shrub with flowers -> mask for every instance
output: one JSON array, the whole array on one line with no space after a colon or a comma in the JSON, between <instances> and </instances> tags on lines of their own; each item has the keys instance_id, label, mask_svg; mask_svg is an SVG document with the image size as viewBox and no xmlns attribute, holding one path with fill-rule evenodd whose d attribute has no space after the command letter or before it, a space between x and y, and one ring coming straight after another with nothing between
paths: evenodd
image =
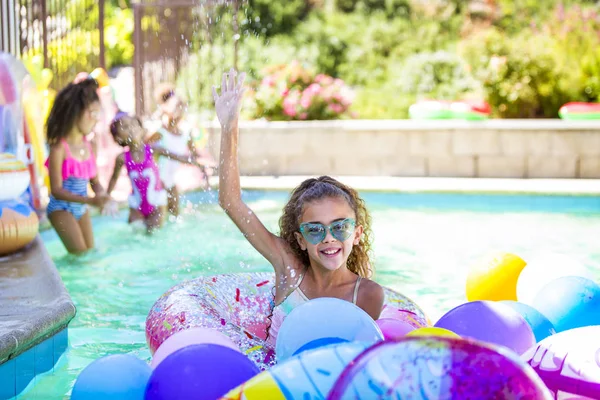
<instances>
[{"instance_id":1,"label":"shrub with flowers","mask_svg":"<svg viewBox=\"0 0 600 400\"><path fill-rule=\"evenodd\" d=\"M349 116L349 110L355 94L342 80L323 74L315 74L311 69L303 67L299 62L294 61L289 64L278 65L269 67L263 70L263 78L254 91L254 104L252 118L265 118L269 120L314 120L337 119Z\"/></svg>"}]
</instances>

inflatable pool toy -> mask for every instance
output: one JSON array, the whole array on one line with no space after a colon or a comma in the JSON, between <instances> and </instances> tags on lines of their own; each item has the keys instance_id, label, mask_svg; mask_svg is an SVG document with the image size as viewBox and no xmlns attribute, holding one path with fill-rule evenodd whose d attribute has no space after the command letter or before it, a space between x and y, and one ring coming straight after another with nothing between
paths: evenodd
<instances>
[{"instance_id":1,"label":"inflatable pool toy","mask_svg":"<svg viewBox=\"0 0 600 400\"><path fill-rule=\"evenodd\" d=\"M38 217L28 204L18 199L28 187L30 183L30 176L26 165L11 154L0 154L0 255L5 255L11 253L20 249L31 242L37 234L39 225Z\"/></svg>"},{"instance_id":2,"label":"inflatable pool toy","mask_svg":"<svg viewBox=\"0 0 600 400\"><path fill-rule=\"evenodd\" d=\"M466 288L467 301L486 300L496 301L503 300L517 300L517 283L521 272L526 265L525 261L516 255L508 253L501 253L485 257L471 268L467 279Z\"/></svg>"},{"instance_id":3,"label":"inflatable pool toy","mask_svg":"<svg viewBox=\"0 0 600 400\"><path fill-rule=\"evenodd\" d=\"M445 314L435 323L435 327L449 330L463 337L506 347L520 355L526 352L536 343L534 334L531 327L521 315L509 306L500 302L488 301L475 301L465 303L452 309Z\"/></svg>"},{"instance_id":4,"label":"inflatable pool toy","mask_svg":"<svg viewBox=\"0 0 600 400\"><path fill-rule=\"evenodd\" d=\"M467 101L469 100L461 101L429 100L422 100L417 102L409 107L409 115L411 119L433 120L446 119L473 120L483 120L488 119L491 112L491 107L485 102Z\"/></svg>"},{"instance_id":5,"label":"inflatable pool toy","mask_svg":"<svg viewBox=\"0 0 600 400\"><path fill-rule=\"evenodd\" d=\"M600 326L591 326L562 332L544 339L522 356L522 359L529 363L548 387L554 394L556 399L600 399Z\"/></svg>"},{"instance_id":6,"label":"inflatable pool toy","mask_svg":"<svg viewBox=\"0 0 600 400\"><path fill-rule=\"evenodd\" d=\"M14 155L7 153L0 153L0 201L16 199L26 190L30 183L30 175L26 165L21 161L17 159Z\"/></svg>"},{"instance_id":7,"label":"inflatable pool toy","mask_svg":"<svg viewBox=\"0 0 600 400\"><path fill-rule=\"evenodd\" d=\"M6 255L14 252L22 248L34 240L38 232L39 222L37 215L27 203L19 200L11 200L7 201L0 201L0 255Z\"/></svg>"},{"instance_id":8,"label":"inflatable pool toy","mask_svg":"<svg viewBox=\"0 0 600 400\"><path fill-rule=\"evenodd\" d=\"M278 362L282 361L308 350L332 343L349 342L358 342L374 343L385 339L380 328L372 318L364 311L353 303L335 298L323 297L311 300L294 308L284 320L280 327L276 342L276 354Z\"/></svg>"},{"instance_id":9,"label":"inflatable pool toy","mask_svg":"<svg viewBox=\"0 0 600 400\"><path fill-rule=\"evenodd\" d=\"M527 265L520 273L517 284L517 300L523 304L533 305L533 301L542 288L554 280L566 276L580 276L594 281L594 277L584 263L578 260L560 253L554 253L548 252L535 255L527 259Z\"/></svg>"},{"instance_id":10,"label":"inflatable pool toy","mask_svg":"<svg viewBox=\"0 0 600 400\"><path fill-rule=\"evenodd\" d=\"M371 345L366 343L355 342L336 344L303 353L275 366L269 370L265 371L226 394L222 399L233 400L259 400L268 399L277 400L310 398L311 399L321 399L325 398L346 366L350 363Z\"/></svg>"},{"instance_id":11,"label":"inflatable pool toy","mask_svg":"<svg viewBox=\"0 0 600 400\"><path fill-rule=\"evenodd\" d=\"M552 396L532 368L521 360L512 352L502 348L466 340L446 337L428 338L409 337L396 342L390 341L380 342L367 349L346 366L326 398L330 400L355 399L508 399L514 400L521 399L551 400Z\"/></svg>"},{"instance_id":12,"label":"inflatable pool toy","mask_svg":"<svg viewBox=\"0 0 600 400\"><path fill-rule=\"evenodd\" d=\"M0 105L4 105L12 103L16 101L18 97L17 89L14 82L14 78L11 72L8 64L4 62L0 62Z\"/></svg>"},{"instance_id":13,"label":"inflatable pool toy","mask_svg":"<svg viewBox=\"0 0 600 400\"><path fill-rule=\"evenodd\" d=\"M270 273L239 273L203 277L176 285L160 297L150 310L146 322L146 339L152 354L169 337L179 331L195 327L215 329L227 336L261 369L266 369L275 363L274 350L266 342L266 332L271 311L272 291L274 283L274 275ZM421 309L409 299L389 289L384 288L386 296L386 308L409 312L418 320L426 324L427 319Z\"/></svg>"},{"instance_id":14,"label":"inflatable pool toy","mask_svg":"<svg viewBox=\"0 0 600 400\"><path fill-rule=\"evenodd\" d=\"M600 119L600 103L571 102L569 102L561 107L559 110L559 114L560 118L567 120L596 120Z\"/></svg>"},{"instance_id":15,"label":"inflatable pool toy","mask_svg":"<svg viewBox=\"0 0 600 400\"><path fill-rule=\"evenodd\" d=\"M529 365L505 349L472 341L446 337L427 338L413 337L394 341L379 342L373 346L358 342L337 344L304 353L265 371L226 394L222 399L232 400L337 399L463 399L523 399L552 400L551 394Z\"/></svg>"}]
</instances>

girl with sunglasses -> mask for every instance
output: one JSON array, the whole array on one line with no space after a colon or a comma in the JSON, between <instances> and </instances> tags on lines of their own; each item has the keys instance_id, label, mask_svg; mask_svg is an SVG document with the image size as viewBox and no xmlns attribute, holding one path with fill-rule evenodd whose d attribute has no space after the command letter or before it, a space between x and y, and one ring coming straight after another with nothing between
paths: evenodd
<instances>
[{"instance_id":1,"label":"girl with sunglasses","mask_svg":"<svg viewBox=\"0 0 600 400\"><path fill-rule=\"evenodd\" d=\"M50 197L47 209L48 218L69 253L82 253L94 247L94 239L91 221L87 206L91 205L102 208L110 198L98 180L96 160L92 145L85 137L93 130L101 115L101 105L96 91L98 86L94 79L84 79L74 83L70 83L58 93L47 120L47 140L50 147L49 157L45 164L49 170L50 186ZM88 196L88 184L96 194L93 198Z\"/></svg>"},{"instance_id":2,"label":"girl with sunglasses","mask_svg":"<svg viewBox=\"0 0 600 400\"><path fill-rule=\"evenodd\" d=\"M221 125L221 156L219 172L219 203L248 240L272 265L275 271L276 279L271 325L268 333L268 342L274 345L279 328L284 318L297 306L312 299L322 297L334 297L352 302L365 311L374 319L379 318L384 299L383 288L368 278L372 272L369 260L371 248L370 216L363 201L355 190L328 176L308 179L301 183L292 193L279 221L280 236L270 233L259 219L242 200L237 158L238 132L238 122L244 88L244 72L236 79L237 72L233 70L223 75L220 96L213 86L216 113Z\"/></svg>"}]
</instances>

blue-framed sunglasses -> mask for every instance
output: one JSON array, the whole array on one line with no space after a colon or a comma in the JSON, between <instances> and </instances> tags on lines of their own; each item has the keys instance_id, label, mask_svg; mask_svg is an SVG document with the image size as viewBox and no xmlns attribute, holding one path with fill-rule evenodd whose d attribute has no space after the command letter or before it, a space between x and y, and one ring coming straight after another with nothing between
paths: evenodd
<instances>
[{"instance_id":1,"label":"blue-framed sunglasses","mask_svg":"<svg viewBox=\"0 0 600 400\"><path fill-rule=\"evenodd\" d=\"M305 239L313 245L315 245L324 240L327 234L327 228L334 238L342 242L346 240L353 234L356 224L355 220L352 218L346 218L346 219L334 222L327 226L320 223L301 223L299 230Z\"/></svg>"}]
</instances>

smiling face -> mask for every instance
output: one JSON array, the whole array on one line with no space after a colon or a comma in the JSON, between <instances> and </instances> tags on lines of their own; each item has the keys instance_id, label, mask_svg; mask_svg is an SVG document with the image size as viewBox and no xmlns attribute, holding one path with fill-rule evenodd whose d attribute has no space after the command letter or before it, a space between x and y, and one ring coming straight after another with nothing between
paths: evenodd
<instances>
[{"instance_id":1,"label":"smiling face","mask_svg":"<svg viewBox=\"0 0 600 400\"><path fill-rule=\"evenodd\" d=\"M305 206L299 223L319 223L325 226L325 238L316 244L313 244L306 240L299 231L295 235L297 240L302 250L307 251L312 267L318 266L328 270L333 271L345 266L354 245L358 245L362 232L362 226L356 226L353 231L346 240L341 241L333 236L330 231L329 226L333 223L350 218L356 218L355 214L348 202L342 198L330 197L308 203Z\"/></svg>"}]
</instances>

